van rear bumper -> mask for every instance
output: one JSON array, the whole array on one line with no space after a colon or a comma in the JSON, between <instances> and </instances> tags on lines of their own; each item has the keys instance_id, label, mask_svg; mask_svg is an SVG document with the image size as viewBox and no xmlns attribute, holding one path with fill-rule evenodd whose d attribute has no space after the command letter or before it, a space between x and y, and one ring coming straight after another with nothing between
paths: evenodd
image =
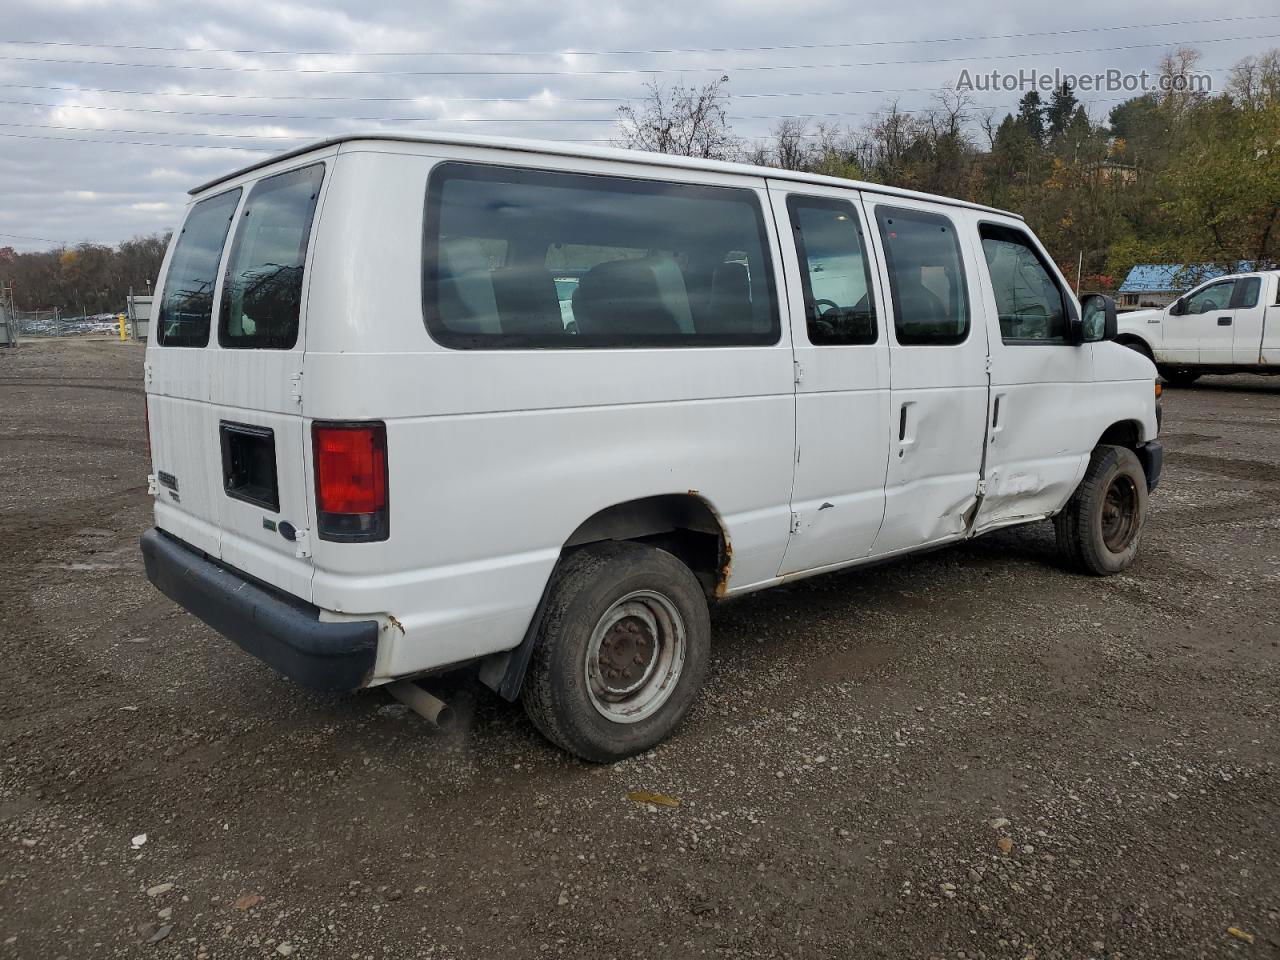
<instances>
[{"instance_id":1,"label":"van rear bumper","mask_svg":"<svg viewBox=\"0 0 1280 960\"><path fill-rule=\"evenodd\" d=\"M142 535L141 546L148 578L157 589L236 644L303 686L320 691L347 691L365 687L373 671L377 651L379 626L376 620L324 622L319 619L319 608L299 600L282 596L213 561L181 541L153 528Z\"/></svg>"}]
</instances>

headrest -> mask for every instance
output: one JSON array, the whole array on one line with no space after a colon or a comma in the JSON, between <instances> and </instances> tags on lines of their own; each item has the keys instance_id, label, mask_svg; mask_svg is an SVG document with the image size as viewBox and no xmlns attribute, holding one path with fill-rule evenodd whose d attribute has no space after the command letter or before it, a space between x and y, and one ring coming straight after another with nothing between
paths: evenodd
<instances>
[{"instance_id":1,"label":"headrest","mask_svg":"<svg viewBox=\"0 0 1280 960\"><path fill-rule=\"evenodd\" d=\"M662 278L670 285L670 275L652 258L608 261L595 266L582 277L573 299L579 332L586 335L625 334L679 334L681 329L672 310L665 304L660 284L660 272L668 274ZM684 308L688 310L686 294Z\"/></svg>"},{"instance_id":2,"label":"headrest","mask_svg":"<svg viewBox=\"0 0 1280 960\"><path fill-rule=\"evenodd\" d=\"M539 266L509 266L493 270L491 277L502 333L507 334L545 336L565 333L554 280L546 269Z\"/></svg>"},{"instance_id":3,"label":"headrest","mask_svg":"<svg viewBox=\"0 0 1280 960\"><path fill-rule=\"evenodd\" d=\"M443 322L451 330L458 333L499 333L500 329L488 258L479 242L471 239L442 240L439 251L439 304Z\"/></svg>"},{"instance_id":4,"label":"headrest","mask_svg":"<svg viewBox=\"0 0 1280 960\"><path fill-rule=\"evenodd\" d=\"M718 299L750 300L750 280L747 265L739 262L724 262L715 267L712 278L712 297Z\"/></svg>"}]
</instances>

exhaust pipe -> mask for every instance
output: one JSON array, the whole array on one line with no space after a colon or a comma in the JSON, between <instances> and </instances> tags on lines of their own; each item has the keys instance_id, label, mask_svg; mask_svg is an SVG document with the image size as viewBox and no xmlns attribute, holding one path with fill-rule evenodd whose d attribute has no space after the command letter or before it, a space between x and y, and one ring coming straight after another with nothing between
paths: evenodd
<instances>
[{"instance_id":1,"label":"exhaust pipe","mask_svg":"<svg viewBox=\"0 0 1280 960\"><path fill-rule=\"evenodd\" d=\"M387 692L425 719L443 731L451 730L455 723L455 714L448 704L410 680L402 680L386 685Z\"/></svg>"}]
</instances>

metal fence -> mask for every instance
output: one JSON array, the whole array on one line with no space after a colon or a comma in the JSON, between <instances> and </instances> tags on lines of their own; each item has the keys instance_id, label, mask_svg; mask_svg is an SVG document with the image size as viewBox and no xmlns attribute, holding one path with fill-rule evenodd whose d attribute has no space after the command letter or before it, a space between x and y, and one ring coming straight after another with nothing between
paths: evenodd
<instances>
[{"instance_id":1,"label":"metal fence","mask_svg":"<svg viewBox=\"0 0 1280 960\"><path fill-rule=\"evenodd\" d=\"M62 316L57 309L43 310L13 311L13 317L22 336L41 337L77 336L87 334L117 334L119 327L118 314L105 314L85 316Z\"/></svg>"}]
</instances>

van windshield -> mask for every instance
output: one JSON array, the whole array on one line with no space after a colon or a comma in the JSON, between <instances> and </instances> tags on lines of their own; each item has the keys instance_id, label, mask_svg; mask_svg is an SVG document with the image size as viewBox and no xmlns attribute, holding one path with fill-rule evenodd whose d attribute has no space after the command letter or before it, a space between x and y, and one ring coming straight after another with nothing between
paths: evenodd
<instances>
[{"instance_id":1,"label":"van windshield","mask_svg":"<svg viewBox=\"0 0 1280 960\"><path fill-rule=\"evenodd\" d=\"M242 191L238 188L195 203L177 240L164 286L163 298L159 309L157 339L162 346L202 347L208 344L214 291L219 263L227 235Z\"/></svg>"},{"instance_id":2,"label":"van windshield","mask_svg":"<svg viewBox=\"0 0 1280 960\"><path fill-rule=\"evenodd\" d=\"M233 243L222 294L219 342L223 347L291 349L297 343L305 261L324 166L316 164L260 180L250 192Z\"/></svg>"}]
</instances>

